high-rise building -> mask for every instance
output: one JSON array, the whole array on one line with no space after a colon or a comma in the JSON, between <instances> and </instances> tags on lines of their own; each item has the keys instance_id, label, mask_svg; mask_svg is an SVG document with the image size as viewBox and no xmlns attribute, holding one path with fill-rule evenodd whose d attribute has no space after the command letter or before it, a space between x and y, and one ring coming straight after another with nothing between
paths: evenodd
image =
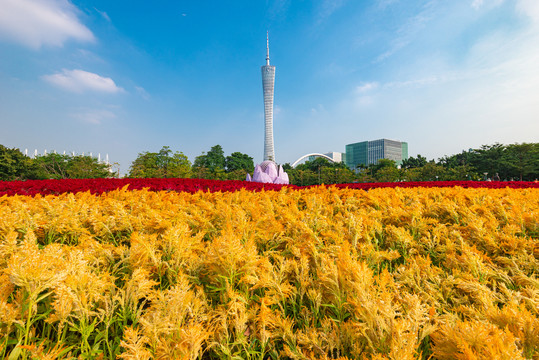
<instances>
[{"instance_id":1,"label":"high-rise building","mask_svg":"<svg viewBox=\"0 0 539 360\"><path fill-rule=\"evenodd\" d=\"M371 164L376 164L381 159L387 159L394 160L399 166L402 162L402 161L408 158L408 143L385 139L380 139L378 140L360 142L346 145L346 151L345 162L348 167L352 169L356 169L358 165L367 166Z\"/></svg>"},{"instance_id":2,"label":"high-rise building","mask_svg":"<svg viewBox=\"0 0 539 360\"><path fill-rule=\"evenodd\" d=\"M270 66L269 49L269 37L267 33L267 46L266 65L261 66L264 103L265 130L264 153L264 161L271 161L275 162L275 158L273 136L273 111L274 93L275 71L275 66Z\"/></svg>"}]
</instances>

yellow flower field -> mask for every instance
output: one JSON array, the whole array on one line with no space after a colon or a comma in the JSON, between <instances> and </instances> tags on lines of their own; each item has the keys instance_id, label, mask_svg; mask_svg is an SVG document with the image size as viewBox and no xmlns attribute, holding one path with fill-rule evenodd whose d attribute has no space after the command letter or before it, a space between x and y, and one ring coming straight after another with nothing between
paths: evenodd
<instances>
[{"instance_id":1,"label":"yellow flower field","mask_svg":"<svg viewBox=\"0 0 539 360\"><path fill-rule=\"evenodd\" d=\"M116 190L99 196L85 193L30 197L0 196L0 358L13 359L338 359L539 359L539 189L386 188L367 191L317 187L299 190L284 188L279 191L212 193L189 193Z\"/></svg>"}]
</instances>

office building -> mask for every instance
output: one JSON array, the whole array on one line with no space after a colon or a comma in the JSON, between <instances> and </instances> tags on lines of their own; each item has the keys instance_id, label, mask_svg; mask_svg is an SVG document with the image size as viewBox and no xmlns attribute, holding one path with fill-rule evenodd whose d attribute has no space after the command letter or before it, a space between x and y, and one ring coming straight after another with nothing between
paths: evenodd
<instances>
[{"instance_id":1,"label":"office building","mask_svg":"<svg viewBox=\"0 0 539 360\"><path fill-rule=\"evenodd\" d=\"M394 160L399 166L402 162L402 161L408 158L408 143L385 139L378 139L380 140L369 141L365 141L346 145L345 162L348 167L355 170L360 165L364 167L372 164L376 164L380 159L387 159Z\"/></svg>"}]
</instances>

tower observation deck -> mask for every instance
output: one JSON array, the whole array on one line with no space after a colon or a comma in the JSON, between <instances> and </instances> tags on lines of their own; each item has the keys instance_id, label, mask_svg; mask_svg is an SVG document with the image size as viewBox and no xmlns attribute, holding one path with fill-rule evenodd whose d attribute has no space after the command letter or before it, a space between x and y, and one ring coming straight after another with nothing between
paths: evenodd
<instances>
[{"instance_id":1,"label":"tower observation deck","mask_svg":"<svg viewBox=\"0 0 539 360\"><path fill-rule=\"evenodd\" d=\"M273 136L273 110L274 94L275 72L275 66L270 66L269 49L269 36L267 33L267 46L266 65L261 66L264 103L265 132L264 149L264 161L271 161L275 162L275 158Z\"/></svg>"}]
</instances>

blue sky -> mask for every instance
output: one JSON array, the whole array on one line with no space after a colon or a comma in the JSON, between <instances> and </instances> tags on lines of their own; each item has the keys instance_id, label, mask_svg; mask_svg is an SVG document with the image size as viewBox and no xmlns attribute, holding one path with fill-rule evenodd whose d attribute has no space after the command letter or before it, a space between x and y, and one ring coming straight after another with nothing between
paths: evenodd
<instances>
[{"instance_id":1,"label":"blue sky","mask_svg":"<svg viewBox=\"0 0 539 360\"><path fill-rule=\"evenodd\" d=\"M257 163L262 160L264 123L260 66L265 64L266 31L269 31L271 64L276 66L274 133L276 158L279 163L292 162L309 152L343 151L347 143L385 138L409 142L410 155L421 154L430 159L497 142L506 143L539 142L539 0L425 0L239 1L0 0L0 144L28 150L108 154L124 174L140 151L157 151L164 145L185 153L191 160L214 145L222 145L226 155L238 151L251 155Z\"/></svg>"}]
</instances>

